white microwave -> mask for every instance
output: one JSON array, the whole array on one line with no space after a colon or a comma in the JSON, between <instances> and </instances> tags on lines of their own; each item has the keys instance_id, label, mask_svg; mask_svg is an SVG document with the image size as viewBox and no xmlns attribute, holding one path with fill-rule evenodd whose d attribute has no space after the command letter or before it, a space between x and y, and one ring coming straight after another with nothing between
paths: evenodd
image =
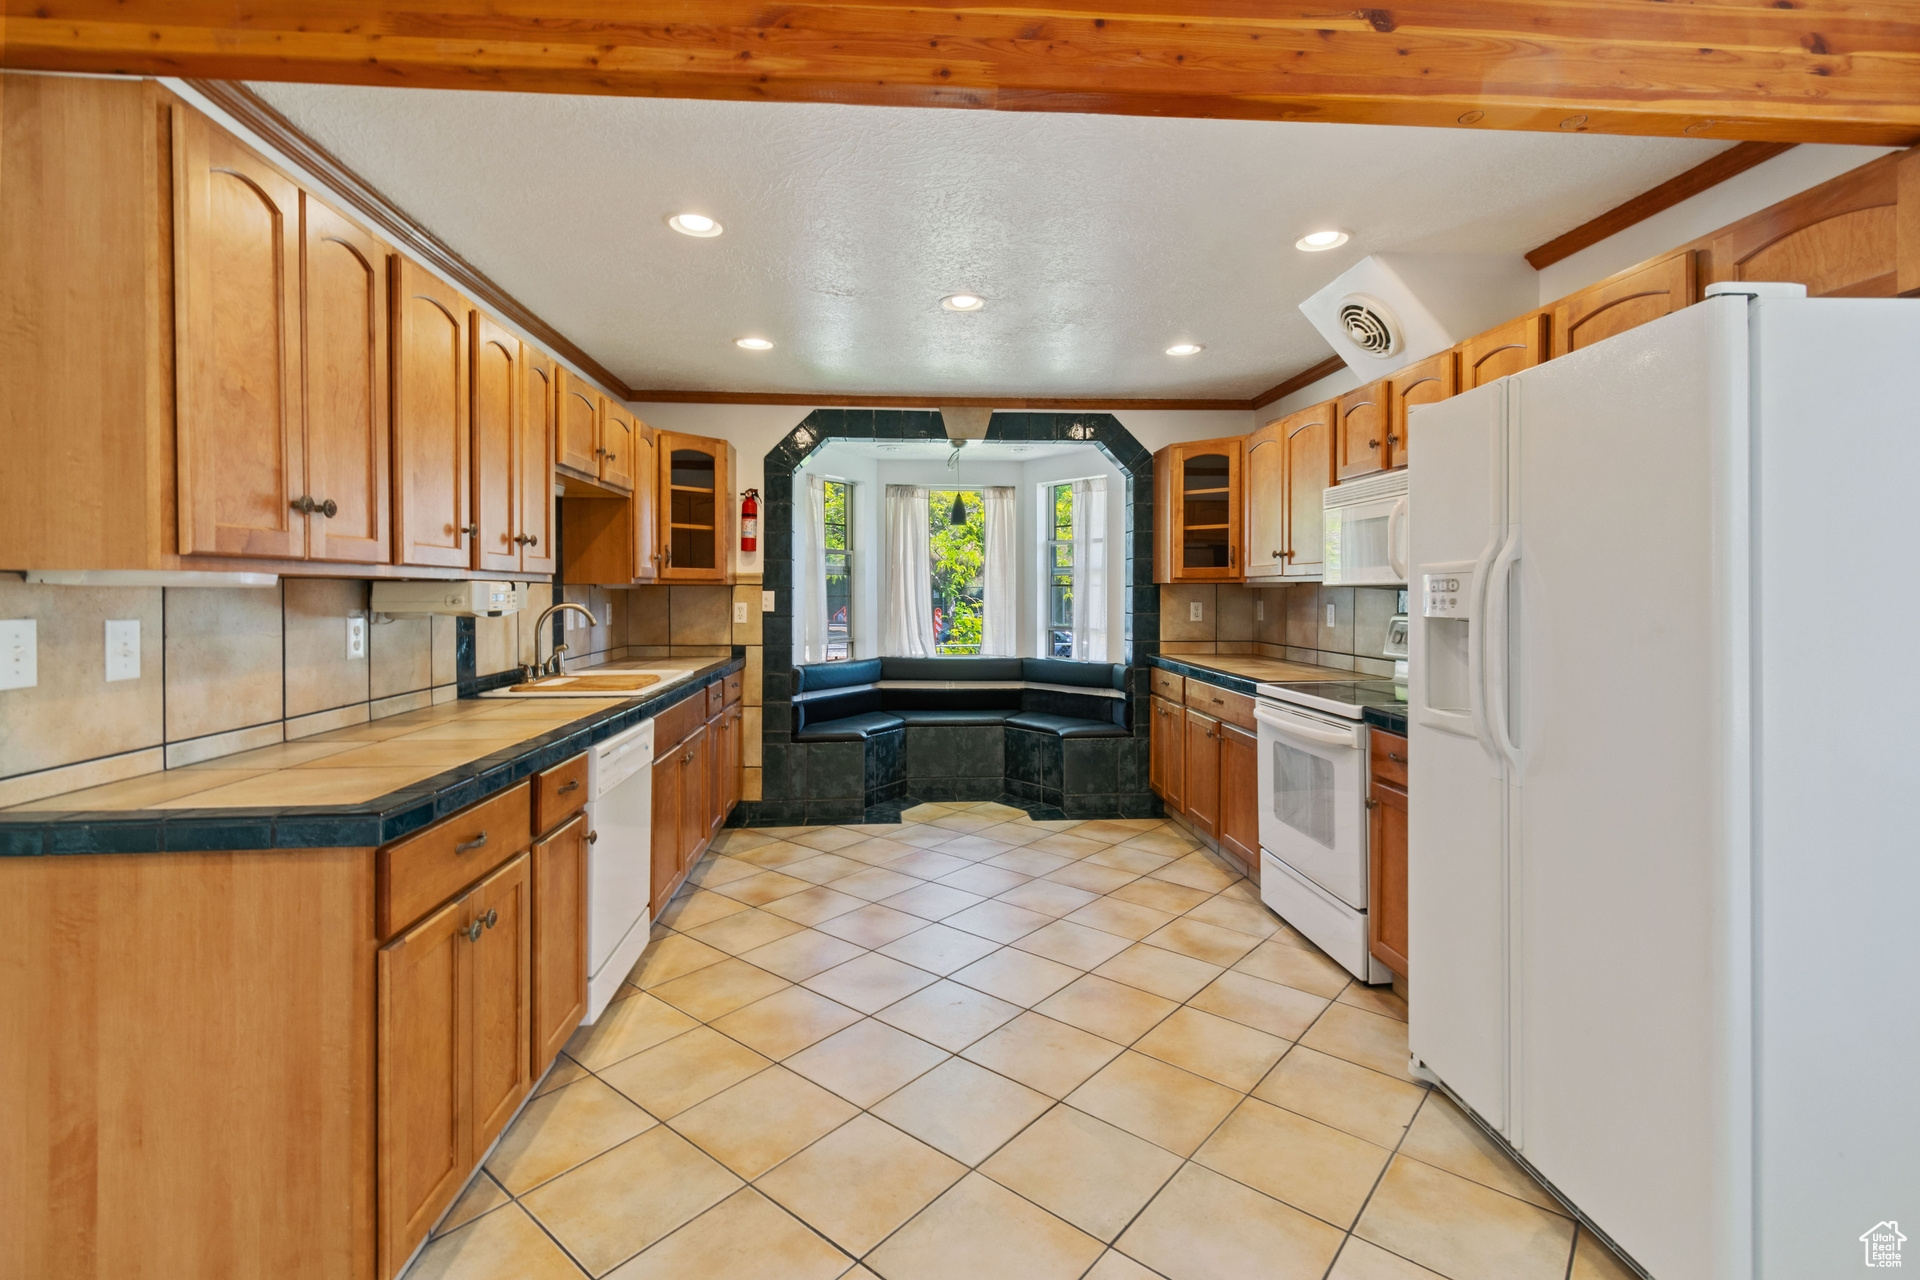
<instances>
[{"instance_id":1,"label":"white microwave","mask_svg":"<svg viewBox=\"0 0 1920 1280\"><path fill-rule=\"evenodd\" d=\"M1350 585L1382 584L1405 585L1407 581L1408 530L1408 472L1403 468L1336 485L1324 490L1324 583Z\"/></svg>"}]
</instances>

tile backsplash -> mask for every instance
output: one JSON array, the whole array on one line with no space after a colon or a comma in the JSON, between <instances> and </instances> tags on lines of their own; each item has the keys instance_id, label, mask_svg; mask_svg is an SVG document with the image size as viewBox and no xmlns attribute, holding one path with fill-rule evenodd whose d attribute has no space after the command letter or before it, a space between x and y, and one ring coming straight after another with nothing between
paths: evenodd
<instances>
[{"instance_id":1,"label":"tile backsplash","mask_svg":"<svg viewBox=\"0 0 1920 1280\"><path fill-rule=\"evenodd\" d=\"M32 688L0 690L0 807L194 763L454 699L458 695L457 620L449 617L373 621L368 617L369 583L355 579L286 578L272 588L89 588L33 585L0 576L0 619L32 619L36 623L37 681ZM531 661L532 619L551 600L551 587L536 583L529 588L529 614L475 621L476 675L486 675ZM109 620L140 623L139 677L109 682L105 677L105 625ZM348 619L366 619L365 653L348 657Z\"/></svg>"},{"instance_id":2,"label":"tile backsplash","mask_svg":"<svg viewBox=\"0 0 1920 1280\"><path fill-rule=\"evenodd\" d=\"M1392 677L1393 661L1383 655L1388 620L1396 613L1400 588L1326 586L1312 582L1283 585L1187 584L1161 585L1160 652L1168 656L1221 654L1266 656L1350 670L1369 676ZM1200 605L1200 620L1191 619L1192 605Z\"/></svg>"}]
</instances>

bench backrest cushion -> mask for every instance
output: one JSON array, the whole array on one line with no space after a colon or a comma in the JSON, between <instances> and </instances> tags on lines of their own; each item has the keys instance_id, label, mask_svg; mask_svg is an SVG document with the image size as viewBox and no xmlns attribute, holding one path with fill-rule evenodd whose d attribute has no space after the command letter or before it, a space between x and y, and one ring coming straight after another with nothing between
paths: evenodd
<instances>
[{"instance_id":1,"label":"bench backrest cushion","mask_svg":"<svg viewBox=\"0 0 1920 1280\"><path fill-rule=\"evenodd\" d=\"M881 678L882 660L877 659L808 664L795 667L794 693L802 693L876 683Z\"/></svg>"},{"instance_id":2,"label":"bench backrest cushion","mask_svg":"<svg viewBox=\"0 0 1920 1280\"><path fill-rule=\"evenodd\" d=\"M1017 682L1024 680L1022 660L1014 658L947 657L925 658L885 657L878 660L881 667L880 680Z\"/></svg>"},{"instance_id":3,"label":"bench backrest cushion","mask_svg":"<svg viewBox=\"0 0 1920 1280\"><path fill-rule=\"evenodd\" d=\"M1069 660L1038 658L1021 659L1022 679L1028 682L1098 688L1125 689L1125 669L1124 665Z\"/></svg>"}]
</instances>

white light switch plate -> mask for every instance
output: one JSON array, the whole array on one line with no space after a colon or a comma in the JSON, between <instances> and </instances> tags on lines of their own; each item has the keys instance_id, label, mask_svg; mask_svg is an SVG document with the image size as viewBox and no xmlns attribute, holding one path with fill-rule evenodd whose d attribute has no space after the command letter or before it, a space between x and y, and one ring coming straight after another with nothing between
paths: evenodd
<instances>
[{"instance_id":1,"label":"white light switch plate","mask_svg":"<svg viewBox=\"0 0 1920 1280\"><path fill-rule=\"evenodd\" d=\"M744 601L735 601L733 607L733 621L737 624L746 624L749 619L748 603Z\"/></svg>"},{"instance_id":2,"label":"white light switch plate","mask_svg":"<svg viewBox=\"0 0 1920 1280\"><path fill-rule=\"evenodd\" d=\"M761 595L761 609L763 613L772 613L776 607L776 592L764 589Z\"/></svg>"},{"instance_id":3,"label":"white light switch plate","mask_svg":"<svg viewBox=\"0 0 1920 1280\"><path fill-rule=\"evenodd\" d=\"M1326 605L1326 626L1330 628L1337 626L1337 610L1334 604L1330 603Z\"/></svg>"},{"instance_id":4,"label":"white light switch plate","mask_svg":"<svg viewBox=\"0 0 1920 1280\"><path fill-rule=\"evenodd\" d=\"M366 655L366 619L358 617L348 617L346 621L347 656L348 660L363 659Z\"/></svg>"},{"instance_id":5,"label":"white light switch plate","mask_svg":"<svg viewBox=\"0 0 1920 1280\"><path fill-rule=\"evenodd\" d=\"M1255 604L1255 620L1264 620L1264 600L1256 595Z\"/></svg>"},{"instance_id":6,"label":"white light switch plate","mask_svg":"<svg viewBox=\"0 0 1920 1280\"><path fill-rule=\"evenodd\" d=\"M1203 606L1201 601L1191 601L1189 605L1189 620L1195 622L1203 621Z\"/></svg>"},{"instance_id":7,"label":"white light switch plate","mask_svg":"<svg viewBox=\"0 0 1920 1280\"><path fill-rule=\"evenodd\" d=\"M106 620L105 625L105 681L110 682L138 679L140 674L140 621L134 620Z\"/></svg>"},{"instance_id":8,"label":"white light switch plate","mask_svg":"<svg viewBox=\"0 0 1920 1280\"><path fill-rule=\"evenodd\" d=\"M29 688L37 685L37 624L34 619L19 620L0 620L0 689Z\"/></svg>"}]
</instances>

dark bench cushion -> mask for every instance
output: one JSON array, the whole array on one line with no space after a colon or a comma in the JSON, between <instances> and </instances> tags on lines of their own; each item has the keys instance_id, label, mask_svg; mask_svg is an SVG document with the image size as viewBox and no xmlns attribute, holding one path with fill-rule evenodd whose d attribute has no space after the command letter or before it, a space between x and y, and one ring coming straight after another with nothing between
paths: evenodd
<instances>
[{"instance_id":1,"label":"dark bench cushion","mask_svg":"<svg viewBox=\"0 0 1920 1280\"><path fill-rule=\"evenodd\" d=\"M795 667L795 694L876 683L881 677L882 662L879 658L867 660L808 664Z\"/></svg>"},{"instance_id":2,"label":"dark bench cushion","mask_svg":"<svg viewBox=\"0 0 1920 1280\"><path fill-rule=\"evenodd\" d=\"M877 660L881 668L880 680L1017 682L1023 681L1022 660L1015 658L983 658L973 657L919 658L887 657Z\"/></svg>"},{"instance_id":3,"label":"dark bench cushion","mask_svg":"<svg viewBox=\"0 0 1920 1280\"><path fill-rule=\"evenodd\" d=\"M1028 682L1095 688L1125 689L1125 667L1121 665L1056 659L1027 658L1021 660L1024 680Z\"/></svg>"},{"instance_id":4,"label":"dark bench cushion","mask_svg":"<svg viewBox=\"0 0 1920 1280\"><path fill-rule=\"evenodd\" d=\"M901 717L880 712L873 712L807 724L794 734L796 741L862 741L876 734L902 728L905 722Z\"/></svg>"},{"instance_id":5,"label":"dark bench cushion","mask_svg":"<svg viewBox=\"0 0 1920 1280\"><path fill-rule=\"evenodd\" d=\"M910 727L915 726L997 726L1006 722L1009 717L1019 713L1013 708L983 708L979 709L901 709L893 713Z\"/></svg>"},{"instance_id":6,"label":"dark bench cushion","mask_svg":"<svg viewBox=\"0 0 1920 1280\"><path fill-rule=\"evenodd\" d=\"M1008 717L1005 722L1008 727L1048 733L1064 738L1101 737L1129 737L1128 729L1114 723L1034 712L1019 712Z\"/></svg>"},{"instance_id":7,"label":"dark bench cushion","mask_svg":"<svg viewBox=\"0 0 1920 1280\"><path fill-rule=\"evenodd\" d=\"M972 686L964 685L954 688L881 688L882 709L904 715L914 710L953 712L1017 711L1023 707L1023 692L1019 687L1007 688L984 684Z\"/></svg>"}]
</instances>

